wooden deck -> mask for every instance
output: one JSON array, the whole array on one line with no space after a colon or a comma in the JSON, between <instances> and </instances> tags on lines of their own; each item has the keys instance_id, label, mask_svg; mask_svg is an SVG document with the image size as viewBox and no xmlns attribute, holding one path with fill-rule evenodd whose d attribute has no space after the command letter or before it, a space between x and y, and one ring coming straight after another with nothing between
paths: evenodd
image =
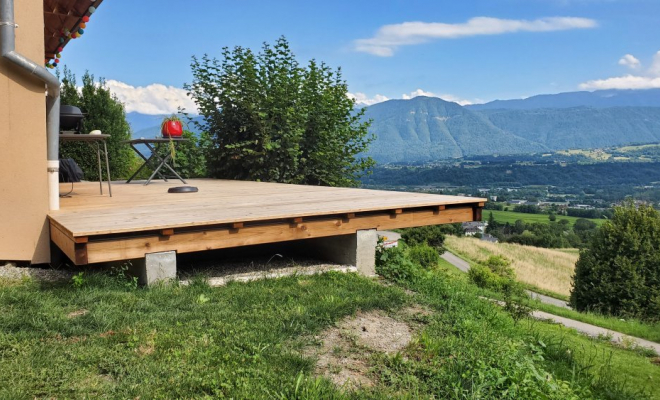
<instances>
[{"instance_id":1,"label":"wooden deck","mask_svg":"<svg viewBox=\"0 0 660 400\"><path fill-rule=\"evenodd\" d=\"M50 213L51 239L76 265L141 258L148 253L174 250L181 253L310 238L350 234L363 229L388 229L480 220L485 199L477 198L343 188L335 188L268 183L203 179L188 181L190 185L198 187L199 193L168 194L167 189L173 186L182 186L181 182L155 181L147 186L137 183L113 185L113 197L99 195L99 183L88 182L76 183L71 197L61 199L61 210ZM61 194L70 190L70 184L61 184Z\"/></svg>"}]
</instances>

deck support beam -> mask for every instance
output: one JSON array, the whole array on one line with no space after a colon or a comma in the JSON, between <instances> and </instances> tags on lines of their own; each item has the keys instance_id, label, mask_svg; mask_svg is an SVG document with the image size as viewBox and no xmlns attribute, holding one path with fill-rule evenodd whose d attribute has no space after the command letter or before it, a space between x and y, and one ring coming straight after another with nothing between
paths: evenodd
<instances>
[{"instance_id":1,"label":"deck support beam","mask_svg":"<svg viewBox=\"0 0 660 400\"><path fill-rule=\"evenodd\" d=\"M155 253L147 253L144 258L131 261L131 273L138 277L140 284L149 285L159 282L171 281L176 279L176 251L167 251Z\"/></svg>"},{"instance_id":2,"label":"deck support beam","mask_svg":"<svg viewBox=\"0 0 660 400\"><path fill-rule=\"evenodd\" d=\"M369 229L367 230L359 230L353 234L311 239L305 241L305 246L319 256L326 259L340 264L356 266L359 273L365 276L375 276L375 253L377 241L377 236L376 229Z\"/></svg>"}]
</instances>

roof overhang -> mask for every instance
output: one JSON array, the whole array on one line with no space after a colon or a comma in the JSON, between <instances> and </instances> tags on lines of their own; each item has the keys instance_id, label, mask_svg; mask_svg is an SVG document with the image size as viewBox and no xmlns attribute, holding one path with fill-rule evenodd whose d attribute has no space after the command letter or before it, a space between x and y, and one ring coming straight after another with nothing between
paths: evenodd
<instances>
[{"instance_id":1,"label":"roof overhang","mask_svg":"<svg viewBox=\"0 0 660 400\"><path fill-rule=\"evenodd\" d=\"M91 15L88 8L93 7L98 8L104 0L44 0L44 30L45 60L52 60L58 52L58 48L64 48L72 38L66 37L62 37L62 32L66 30L73 32L77 31L83 21L83 17ZM61 37L65 41L60 41Z\"/></svg>"}]
</instances>

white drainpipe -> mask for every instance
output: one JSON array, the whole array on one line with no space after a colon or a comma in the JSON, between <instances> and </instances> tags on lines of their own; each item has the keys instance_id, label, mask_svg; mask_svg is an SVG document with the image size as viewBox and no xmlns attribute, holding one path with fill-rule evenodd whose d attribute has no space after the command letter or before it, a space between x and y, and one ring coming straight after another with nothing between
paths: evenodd
<instances>
[{"instance_id":1,"label":"white drainpipe","mask_svg":"<svg viewBox=\"0 0 660 400\"><path fill-rule=\"evenodd\" d=\"M47 92L46 108L47 116L47 157L48 163L47 167L49 191L49 210L59 210L59 141L60 81L44 67L30 60L15 51L15 30L19 26L14 23L14 0L0 0L0 57L12 62L22 70L34 76L46 84Z\"/></svg>"}]
</instances>

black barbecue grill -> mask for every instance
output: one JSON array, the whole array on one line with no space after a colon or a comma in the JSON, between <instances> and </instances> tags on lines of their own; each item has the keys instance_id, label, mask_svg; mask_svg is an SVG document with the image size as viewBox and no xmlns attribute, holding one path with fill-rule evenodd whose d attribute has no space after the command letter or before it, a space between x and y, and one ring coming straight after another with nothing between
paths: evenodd
<instances>
[{"instance_id":1,"label":"black barbecue grill","mask_svg":"<svg viewBox=\"0 0 660 400\"><path fill-rule=\"evenodd\" d=\"M82 127L82 122L84 115L79 108L74 106L68 105L61 105L60 110L60 132L70 132L81 133Z\"/></svg>"}]
</instances>

